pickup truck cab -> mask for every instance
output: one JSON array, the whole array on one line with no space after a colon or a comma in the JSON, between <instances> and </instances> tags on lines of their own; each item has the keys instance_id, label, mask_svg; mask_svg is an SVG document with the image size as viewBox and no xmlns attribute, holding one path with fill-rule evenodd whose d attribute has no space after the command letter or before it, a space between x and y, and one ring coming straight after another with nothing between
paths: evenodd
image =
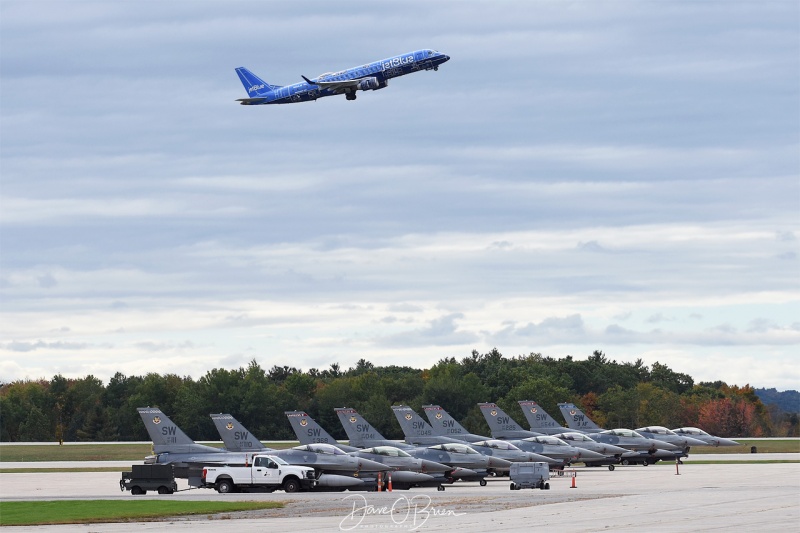
<instances>
[{"instance_id":1,"label":"pickup truck cab","mask_svg":"<svg viewBox=\"0 0 800 533\"><path fill-rule=\"evenodd\" d=\"M316 486L317 482L314 469L309 467L291 465L281 458L270 455L255 455L253 459L252 465L238 466L206 466L203 470L201 481L203 487L216 489L220 493L229 493L241 490L259 490L271 492L278 489L282 489L287 492L296 492L303 489L310 489Z\"/></svg>"}]
</instances>

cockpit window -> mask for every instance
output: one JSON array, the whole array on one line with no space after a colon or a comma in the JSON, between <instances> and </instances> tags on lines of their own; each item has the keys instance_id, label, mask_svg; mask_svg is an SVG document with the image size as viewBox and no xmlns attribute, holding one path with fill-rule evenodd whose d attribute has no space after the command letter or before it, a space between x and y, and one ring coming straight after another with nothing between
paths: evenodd
<instances>
[{"instance_id":1,"label":"cockpit window","mask_svg":"<svg viewBox=\"0 0 800 533\"><path fill-rule=\"evenodd\" d=\"M302 451L306 451L323 454L336 455L347 455L342 450L332 445L328 444L323 444L315 444L303 445L295 447L294 449Z\"/></svg>"}]
</instances>

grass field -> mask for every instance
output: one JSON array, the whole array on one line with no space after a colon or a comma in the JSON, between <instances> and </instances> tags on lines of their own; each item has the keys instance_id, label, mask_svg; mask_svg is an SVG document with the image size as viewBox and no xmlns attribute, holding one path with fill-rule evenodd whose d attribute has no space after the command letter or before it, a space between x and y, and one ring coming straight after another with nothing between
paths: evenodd
<instances>
[{"instance_id":1,"label":"grass field","mask_svg":"<svg viewBox=\"0 0 800 533\"><path fill-rule=\"evenodd\" d=\"M710 454L731 454L750 453L751 447L756 446L759 454L764 453L800 453L800 440L779 439L761 440L753 440L745 438L736 438L735 440L743 445L740 446L722 447L711 447L707 446L699 447L691 447L691 455Z\"/></svg>"},{"instance_id":2,"label":"grass field","mask_svg":"<svg viewBox=\"0 0 800 533\"><path fill-rule=\"evenodd\" d=\"M207 515L252 510L283 508L283 502L257 502L171 501L149 500L132 501L100 500L69 500L71 501L7 502L0 502L0 526L59 524L138 521L154 520L159 518L199 514Z\"/></svg>"},{"instance_id":3,"label":"grass field","mask_svg":"<svg viewBox=\"0 0 800 533\"><path fill-rule=\"evenodd\" d=\"M152 454L151 444L133 444L121 442L123 443L112 443L60 446L56 443L44 445L23 445L5 444L0 447L0 462L82 461L141 461L148 455ZM287 448L299 443L265 443L265 446L278 449ZM222 443L213 443L209 446L222 447Z\"/></svg>"}]
</instances>

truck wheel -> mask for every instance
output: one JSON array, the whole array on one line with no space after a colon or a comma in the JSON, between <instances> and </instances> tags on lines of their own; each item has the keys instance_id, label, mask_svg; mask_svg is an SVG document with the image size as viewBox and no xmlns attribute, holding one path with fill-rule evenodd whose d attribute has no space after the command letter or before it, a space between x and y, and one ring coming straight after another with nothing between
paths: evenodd
<instances>
[{"instance_id":1,"label":"truck wheel","mask_svg":"<svg viewBox=\"0 0 800 533\"><path fill-rule=\"evenodd\" d=\"M623 459L621 463L621 464L626 466L630 464L630 461L627 459Z\"/></svg>"},{"instance_id":2,"label":"truck wheel","mask_svg":"<svg viewBox=\"0 0 800 533\"><path fill-rule=\"evenodd\" d=\"M299 491L301 487L299 481L293 478L291 478L284 481L283 487L285 492L290 493L294 493Z\"/></svg>"},{"instance_id":3,"label":"truck wheel","mask_svg":"<svg viewBox=\"0 0 800 533\"><path fill-rule=\"evenodd\" d=\"M164 486L162 486L158 488L158 494L171 494L173 493L172 489L169 488Z\"/></svg>"},{"instance_id":4,"label":"truck wheel","mask_svg":"<svg viewBox=\"0 0 800 533\"><path fill-rule=\"evenodd\" d=\"M487 485L487 481L485 479L481 479L479 483L481 487L482 486L486 486Z\"/></svg>"},{"instance_id":5,"label":"truck wheel","mask_svg":"<svg viewBox=\"0 0 800 533\"><path fill-rule=\"evenodd\" d=\"M217 491L221 494L225 494L233 492L234 488L233 483L229 480L222 480L217 483Z\"/></svg>"},{"instance_id":6,"label":"truck wheel","mask_svg":"<svg viewBox=\"0 0 800 533\"><path fill-rule=\"evenodd\" d=\"M131 488L131 494L134 495L138 495L145 494L139 486L135 486Z\"/></svg>"}]
</instances>

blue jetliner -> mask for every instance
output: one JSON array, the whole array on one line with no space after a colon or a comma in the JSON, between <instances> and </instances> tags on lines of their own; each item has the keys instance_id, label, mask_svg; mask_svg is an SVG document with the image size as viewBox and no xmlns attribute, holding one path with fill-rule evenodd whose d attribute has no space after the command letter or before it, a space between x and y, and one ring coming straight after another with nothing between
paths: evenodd
<instances>
[{"instance_id":1,"label":"blue jetliner","mask_svg":"<svg viewBox=\"0 0 800 533\"><path fill-rule=\"evenodd\" d=\"M344 94L347 100L355 100L357 90L378 90L387 86L390 79L422 70L438 70L439 66L451 58L435 50L425 49L403 54L361 66L337 72L325 73L311 80L302 75L304 82L284 86L270 85L244 67L238 67L236 71L249 96L237 101L244 105L283 104L310 101L323 97Z\"/></svg>"}]
</instances>

